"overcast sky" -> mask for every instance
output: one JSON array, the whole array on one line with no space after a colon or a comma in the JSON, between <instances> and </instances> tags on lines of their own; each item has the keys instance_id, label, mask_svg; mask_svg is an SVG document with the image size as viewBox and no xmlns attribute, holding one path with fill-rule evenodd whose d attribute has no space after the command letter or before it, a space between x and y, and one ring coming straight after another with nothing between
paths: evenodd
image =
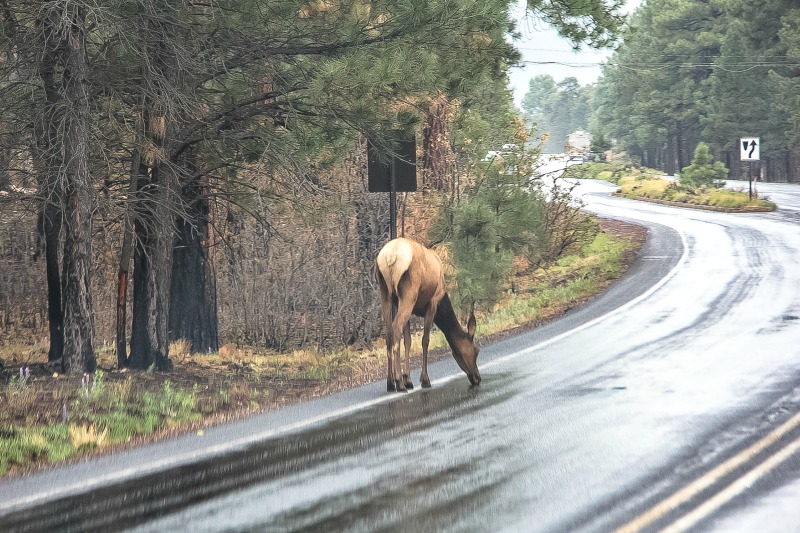
<instances>
[{"instance_id":1,"label":"overcast sky","mask_svg":"<svg viewBox=\"0 0 800 533\"><path fill-rule=\"evenodd\" d=\"M518 9L518 31L522 38L514 43L523 56L523 66L512 69L510 73L510 81L514 94L515 100L518 105L528 89L530 79L538 75L549 74L558 82L567 77L576 77L581 85L595 83L601 74L600 64L610 56L611 50L595 50L584 46L580 52L574 52L569 41L559 36L557 32L549 26L524 15L525 0L521 0ZM628 0L625 8L628 13L640 4L643 0Z\"/></svg>"}]
</instances>

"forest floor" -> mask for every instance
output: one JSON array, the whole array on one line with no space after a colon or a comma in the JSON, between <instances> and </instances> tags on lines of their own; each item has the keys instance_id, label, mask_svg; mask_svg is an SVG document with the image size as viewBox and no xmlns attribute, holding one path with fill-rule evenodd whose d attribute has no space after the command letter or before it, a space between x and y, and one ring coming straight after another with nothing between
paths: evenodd
<instances>
[{"instance_id":1,"label":"forest floor","mask_svg":"<svg viewBox=\"0 0 800 533\"><path fill-rule=\"evenodd\" d=\"M351 348L341 353L305 352L267 358L254 351L226 346L213 355L178 353L170 354L175 368L170 372L136 372L116 369L113 351L100 351L98 358L100 377L62 375L46 363L46 352L40 348L37 353L10 354L0 345L0 400L5 404L0 411L0 443L15 436L19 428L68 426L72 442L84 440L91 446L83 446L77 454L64 454L72 459L133 446L237 419L372 382L383 390L386 367L385 343L380 342L371 347ZM156 409L180 411L184 398L175 392L190 391L194 401L192 414L164 427L136 434L120 442L113 443L87 424L76 436L74 425L67 422L93 420L82 409L95 405L145 396L158 399ZM480 337L478 343L483 345L534 328L557 318L601 292L630 267L646 237L646 228L614 220L600 219L601 231L626 244L620 258L619 268L592 286L592 290L566 302L547 305L535 320ZM40 457L33 456L22 462L10 460L0 468L0 475L16 475L46 466L55 459L52 451L42 452ZM449 348L444 346L433 349L429 357L431 362L451 358ZM115 390L116 396L100 398L92 388L92 379L105 391ZM549 283L567 284L569 273L554 277L551 272ZM419 348L412 351L412 369L420 365Z\"/></svg>"}]
</instances>

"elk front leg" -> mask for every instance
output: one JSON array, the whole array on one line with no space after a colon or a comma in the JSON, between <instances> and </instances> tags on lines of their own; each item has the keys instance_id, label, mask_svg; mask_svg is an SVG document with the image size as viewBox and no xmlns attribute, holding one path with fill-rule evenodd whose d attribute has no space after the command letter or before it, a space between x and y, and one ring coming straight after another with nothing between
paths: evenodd
<instances>
[{"instance_id":1,"label":"elk front leg","mask_svg":"<svg viewBox=\"0 0 800 533\"><path fill-rule=\"evenodd\" d=\"M410 358L411 340L410 321L405 324L403 329L404 351L404 358L402 372L402 378L407 389L413 389L414 387L410 375Z\"/></svg>"},{"instance_id":2,"label":"elk front leg","mask_svg":"<svg viewBox=\"0 0 800 533\"><path fill-rule=\"evenodd\" d=\"M430 388L431 385L428 373L428 351L430 336L430 332L433 322L436 308L434 306L433 309L426 312L424 319L424 326L422 340L422 367L420 379L422 388Z\"/></svg>"}]
</instances>

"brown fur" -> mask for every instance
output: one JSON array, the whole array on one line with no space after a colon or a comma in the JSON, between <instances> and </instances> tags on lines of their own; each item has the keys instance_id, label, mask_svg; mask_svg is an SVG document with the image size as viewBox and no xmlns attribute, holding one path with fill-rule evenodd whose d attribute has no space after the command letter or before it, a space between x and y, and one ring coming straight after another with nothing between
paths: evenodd
<instances>
[{"instance_id":1,"label":"brown fur","mask_svg":"<svg viewBox=\"0 0 800 533\"><path fill-rule=\"evenodd\" d=\"M387 359L387 389L401 391L413 387L409 374L410 332L409 320L413 314L424 318L422 345L423 353L421 383L423 387L430 387L427 366L428 346L431 326L435 323L444 333L457 363L468 376L471 383L477 385L481 380L477 365L478 350L474 343L475 323L474 314L470 319L467 331L462 328L456 318L445 289L443 264L437 254L433 251L414 241L399 237L387 243L381 250L376 259L376 275L379 287L382 313L386 327ZM402 368L400 358L400 340L401 332L404 340L405 355ZM396 313L392 319L392 308L396 306Z\"/></svg>"}]
</instances>

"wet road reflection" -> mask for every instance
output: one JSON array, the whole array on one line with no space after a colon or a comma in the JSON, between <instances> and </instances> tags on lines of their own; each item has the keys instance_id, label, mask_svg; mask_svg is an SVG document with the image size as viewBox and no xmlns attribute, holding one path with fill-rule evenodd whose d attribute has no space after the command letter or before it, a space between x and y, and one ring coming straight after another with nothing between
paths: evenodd
<instances>
[{"instance_id":1,"label":"wet road reflection","mask_svg":"<svg viewBox=\"0 0 800 533\"><path fill-rule=\"evenodd\" d=\"M464 379L434 381L434 388L385 398L380 382L362 392L370 405L254 441L243 440L233 451L95 488L0 516L0 530L147 531L387 531L400 528L418 531L612 531L738 452L800 410L800 374L796 349L800 340L800 235L797 218L783 213L737 216L675 209L608 198L608 185L583 183L589 210L650 225L650 243L630 275L601 297L552 326L482 348L482 386L472 389ZM800 530L792 514L771 507L747 492L736 501L751 502L761 515L773 510L784 530ZM785 483L764 488L777 494L794 494L796 474L789 470ZM451 360L439 369L439 376L458 371ZM656 527L675 519L667 513L651 523ZM601 309L594 315L578 319L584 309Z\"/></svg>"}]
</instances>

